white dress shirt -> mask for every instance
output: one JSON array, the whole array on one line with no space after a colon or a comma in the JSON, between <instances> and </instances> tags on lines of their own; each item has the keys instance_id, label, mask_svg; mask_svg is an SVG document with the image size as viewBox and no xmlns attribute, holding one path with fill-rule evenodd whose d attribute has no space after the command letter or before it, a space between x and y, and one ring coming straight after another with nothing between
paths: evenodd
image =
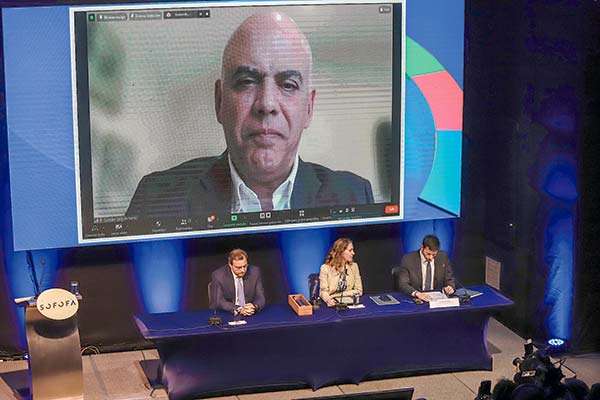
<instances>
[{"instance_id":1,"label":"white dress shirt","mask_svg":"<svg viewBox=\"0 0 600 400\"><path fill-rule=\"evenodd\" d=\"M239 175L228 153L228 159L232 182L231 213L237 213L256 212L262 210L259 198L254 191L245 184ZM290 174L287 178L274 192L272 198L273 210L283 210L290 209L291 197L298 168L299 158L297 154Z\"/></svg>"}]
</instances>

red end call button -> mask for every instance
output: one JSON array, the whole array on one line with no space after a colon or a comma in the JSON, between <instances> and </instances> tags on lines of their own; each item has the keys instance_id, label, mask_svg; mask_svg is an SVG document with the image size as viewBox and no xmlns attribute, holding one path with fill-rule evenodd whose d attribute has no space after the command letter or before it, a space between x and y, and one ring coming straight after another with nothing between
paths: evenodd
<instances>
[{"instance_id":1,"label":"red end call button","mask_svg":"<svg viewBox=\"0 0 600 400\"><path fill-rule=\"evenodd\" d=\"M385 208L385 214L397 214L399 211L399 206L397 205L386 205Z\"/></svg>"}]
</instances>

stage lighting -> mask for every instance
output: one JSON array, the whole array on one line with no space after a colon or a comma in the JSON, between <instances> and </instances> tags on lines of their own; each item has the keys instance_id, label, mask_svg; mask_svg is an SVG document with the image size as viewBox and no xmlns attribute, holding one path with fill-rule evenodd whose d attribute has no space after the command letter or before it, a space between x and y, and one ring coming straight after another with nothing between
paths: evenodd
<instances>
[{"instance_id":1,"label":"stage lighting","mask_svg":"<svg viewBox=\"0 0 600 400\"><path fill-rule=\"evenodd\" d=\"M566 349L566 341L562 339L558 338L552 338L547 341L546 353L551 354L555 354L564 352Z\"/></svg>"},{"instance_id":2,"label":"stage lighting","mask_svg":"<svg viewBox=\"0 0 600 400\"><path fill-rule=\"evenodd\" d=\"M547 345L553 347L560 347L564 345L565 343L566 342L562 339L557 338L553 338L548 340Z\"/></svg>"}]
</instances>

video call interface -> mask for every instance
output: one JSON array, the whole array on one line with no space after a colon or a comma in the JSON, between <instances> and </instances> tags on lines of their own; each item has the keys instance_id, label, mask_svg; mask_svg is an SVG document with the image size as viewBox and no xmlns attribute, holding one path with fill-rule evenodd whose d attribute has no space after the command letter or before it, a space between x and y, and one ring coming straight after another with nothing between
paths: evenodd
<instances>
[{"instance_id":1,"label":"video call interface","mask_svg":"<svg viewBox=\"0 0 600 400\"><path fill-rule=\"evenodd\" d=\"M399 220L403 215L403 98L403 3L363 3L358 4L256 5L208 4L71 7L71 35L77 184L79 241L86 243L153 237L208 235L291 228L304 224L315 226ZM273 196L265 196L250 189L270 186Z\"/></svg>"}]
</instances>

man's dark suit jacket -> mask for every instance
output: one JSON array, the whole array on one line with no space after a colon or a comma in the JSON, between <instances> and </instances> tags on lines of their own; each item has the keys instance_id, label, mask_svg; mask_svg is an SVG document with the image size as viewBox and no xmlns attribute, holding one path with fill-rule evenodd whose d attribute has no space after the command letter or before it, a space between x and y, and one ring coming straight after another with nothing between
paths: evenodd
<instances>
[{"instance_id":1,"label":"man's dark suit jacket","mask_svg":"<svg viewBox=\"0 0 600 400\"><path fill-rule=\"evenodd\" d=\"M195 215L201 215L209 213L222 214L229 214L231 210L231 191L232 183L226 151L220 156L193 159L170 169L149 174L142 178L129 205L126 215L131 216L161 217ZM370 181L349 172L332 170L320 165L300 160L290 203L292 209L349 205L370 204L374 202Z\"/></svg>"},{"instance_id":2,"label":"man's dark suit jacket","mask_svg":"<svg viewBox=\"0 0 600 400\"><path fill-rule=\"evenodd\" d=\"M423 281L420 253L420 250L406 254L402 257L399 269L396 275L396 287L405 294L410 295L415 291L422 292L422 279ZM434 259L435 266L434 281L434 290L440 290L448 285L455 288L455 284L451 264L446 252L440 250Z\"/></svg>"},{"instance_id":3,"label":"man's dark suit jacket","mask_svg":"<svg viewBox=\"0 0 600 400\"><path fill-rule=\"evenodd\" d=\"M210 305L211 309L218 309L231 312L235 309L235 289L233 276L229 265L224 265L213 272L211 276L211 295L212 301ZM257 307L257 311L264 307L265 303L264 291L260 269L250 264L243 278L244 294L246 303L252 303Z\"/></svg>"}]
</instances>

